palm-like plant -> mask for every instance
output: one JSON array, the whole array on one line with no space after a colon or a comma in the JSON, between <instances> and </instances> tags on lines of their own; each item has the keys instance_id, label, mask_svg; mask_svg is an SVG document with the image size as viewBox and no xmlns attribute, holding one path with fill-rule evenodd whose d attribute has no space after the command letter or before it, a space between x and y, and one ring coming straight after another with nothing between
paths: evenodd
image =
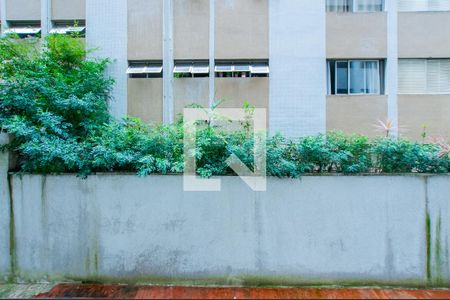
<instances>
[{"instance_id":1,"label":"palm-like plant","mask_svg":"<svg viewBox=\"0 0 450 300\"><path fill-rule=\"evenodd\" d=\"M395 129L394 124L391 120L388 119L385 121L378 120L378 124L376 124L374 125L378 131L379 131L385 134L385 137L389 137L394 129Z\"/></svg>"}]
</instances>

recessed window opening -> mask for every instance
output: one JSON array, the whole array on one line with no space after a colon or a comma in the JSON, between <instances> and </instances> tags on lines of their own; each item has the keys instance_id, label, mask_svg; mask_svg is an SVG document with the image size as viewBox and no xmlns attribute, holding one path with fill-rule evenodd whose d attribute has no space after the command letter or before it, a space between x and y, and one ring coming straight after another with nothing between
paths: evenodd
<instances>
[{"instance_id":1,"label":"recessed window opening","mask_svg":"<svg viewBox=\"0 0 450 300\"><path fill-rule=\"evenodd\" d=\"M62 21L53 21L53 27L50 31L51 34L76 34L80 37L85 37L86 31L86 29L85 20L64 20Z\"/></svg>"},{"instance_id":2,"label":"recessed window opening","mask_svg":"<svg viewBox=\"0 0 450 300\"><path fill-rule=\"evenodd\" d=\"M335 95L376 95L384 93L384 60L334 60L328 62L328 94Z\"/></svg>"},{"instance_id":3,"label":"recessed window opening","mask_svg":"<svg viewBox=\"0 0 450 300\"><path fill-rule=\"evenodd\" d=\"M433 94L438 95L443 94L450 95L450 59L400 59L399 62L398 76L399 88L399 94Z\"/></svg>"},{"instance_id":4,"label":"recessed window opening","mask_svg":"<svg viewBox=\"0 0 450 300\"><path fill-rule=\"evenodd\" d=\"M384 0L326 0L326 11L329 12L379 12L384 11Z\"/></svg>"},{"instance_id":5,"label":"recessed window opening","mask_svg":"<svg viewBox=\"0 0 450 300\"><path fill-rule=\"evenodd\" d=\"M221 78L240 78L263 77L268 77L270 72L269 68L269 64L267 60L262 61L216 61L215 71L216 77Z\"/></svg>"},{"instance_id":6,"label":"recessed window opening","mask_svg":"<svg viewBox=\"0 0 450 300\"><path fill-rule=\"evenodd\" d=\"M17 35L21 38L35 37L41 33L41 26L40 21L9 21L8 24L8 29L6 29L4 33L7 34L13 34Z\"/></svg>"},{"instance_id":7,"label":"recessed window opening","mask_svg":"<svg viewBox=\"0 0 450 300\"><path fill-rule=\"evenodd\" d=\"M173 73L175 78L192 78L205 77L209 77L209 70L210 72L209 62L206 60L179 60L175 61Z\"/></svg>"},{"instance_id":8,"label":"recessed window opening","mask_svg":"<svg viewBox=\"0 0 450 300\"><path fill-rule=\"evenodd\" d=\"M129 78L162 78L163 73L162 69L163 71L162 61L130 61L129 66L126 73L129 75Z\"/></svg>"}]
</instances>

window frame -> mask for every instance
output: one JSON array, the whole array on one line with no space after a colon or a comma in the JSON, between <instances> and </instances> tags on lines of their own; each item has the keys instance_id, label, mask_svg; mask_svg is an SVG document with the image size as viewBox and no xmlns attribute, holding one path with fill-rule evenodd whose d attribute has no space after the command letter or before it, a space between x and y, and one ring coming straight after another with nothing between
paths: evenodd
<instances>
[{"instance_id":1,"label":"window frame","mask_svg":"<svg viewBox=\"0 0 450 300\"><path fill-rule=\"evenodd\" d=\"M39 35L42 31L41 22L39 21L8 21L7 24L7 28L5 28L4 35L16 35L20 37L18 38L25 39L31 37L33 38Z\"/></svg>"},{"instance_id":2,"label":"window frame","mask_svg":"<svg viewBox=\"0 0 450 300\"><path fill-rule=\"evenodd\" d=\"M128 67L126 73L130 79L141 78L163 78L163 66L162 61L128 61Z\"/></svg>"},{"instance_id":3,"label":"window frame","mask_svg":"<svg viewBox=\"0 0 450 300\"><path fill-rule=\"evenodd\" d=\"M349 60L337 60L334 62L335 78L335 95L349 95L349 94L350 88L349 90L350 84L350 78L349 73L350 75L349 68ZM347 93L338 93L337 82L338 82L337 69L337 64L340 63L346 63L347 65Z\"/></svg>"},{"instance_id":4,"label":"window frame","mask_svg":"<svg viewBox=\"0 0 450 300\"><path fill-rule=\"evenodd\" d=\"M355 13L371 13L380 12L384 12L386 8L385 2L387 1L385 0L380 0L381 2L381 10L379 11L377 10L373 11L361 10L357 10L357 1L359 0L353 0L352 5L353 3L352 12Z\"/></svg>"},{"instance_id":5,"label":"window frame","mask_svg":"<svg viewBox=\"0 0 450 300\"><path fill-rule=\"evenodd\" d=\"M334 63L335 76L334 81L334 95L346 95L350 96L365 95L381 95L382 89L380 69L380 60L370 59L351 59L347 60L335 60ZM351 62L364 62L364 90L367 90L366 82L367 76L367 70L365 66L365 62L376 62L377 70L377 76L378 88L377 86L378 93L351 93L351 74L350 69ZM337 63L347 63L347 93L338 93L338 86L337 84L338 80ZM331 75L331 70L327 76L330 77ZM330 95L333 95L331 89L330 87Z\"/></svg>"},{"instance_id":6,"label":"window frame","mask_svg":"<svg viewBox=\"0 0 450 300\"><path fill-rule=\"evenodd\" d=\"M250 78L265 77L269 77L270 73L270 69L269 60L263 60L257 59L259 60L216 60L214 68L215 78ZM228 76L220 76L225 74ZM243 73L246 76L242 76Z\"/></svg>"},{"instance_id":7,"label":"window frame","mask_svg":"<svg viewBox=\"0 0 450 300\"><path fill-rule=\"evenodd\" d=\"M380 0L381 2L381 9L379 12L378 10L374 11L357 10L358 3L357 1L359 0L351 0L351 7L348 7L347 5L347 10L340 12L343 13L371 13L384 12L386 9L386 0ZM326 11L329 12L334 12L328 10L328 6L326 3Z\"/></svg>"},{"instance_id":8,"label":"window frame","mask_svg":"<svg viewBox=\"0 0 450 300\"><path fill-rule=\"evenodd\" d=\"M175 78L192 78L209 77L210 70L209 61L205 60L175 60L174 62L173 73Z\"/></svg>"},{"instance_id":9,"label":"window frame","mask_svg":"<svg viewBox=\"0 0 450 300\"><path fill-rule=\"evenodd\" d=\"M192 67L191 72L193 75L204 74L208 74L210 73L210 69L209 64L194 64Z\"/></svg>"}]
</instances>

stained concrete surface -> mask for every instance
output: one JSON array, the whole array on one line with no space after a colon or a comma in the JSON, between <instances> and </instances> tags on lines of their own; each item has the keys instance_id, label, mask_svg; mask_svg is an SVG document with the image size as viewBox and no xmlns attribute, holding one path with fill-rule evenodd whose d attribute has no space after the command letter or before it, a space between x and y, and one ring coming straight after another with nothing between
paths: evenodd
<instances>
[{"instance_id":1,"label":"stained concrete surface","mask_svg":"<svg viewBox=\"0 0 450 300\"><path fill-rule=\"evenodd\" d=\"M23 299L32 298L34 295L47 292L51 290L54 284L2 284L0 287L0 299Z\"/></svg>"},{"instance_id":2,"label":"stained concrete surface","mask_svg":"<svg viewBox=\"0 0 450 300\"><path fill-rule=\"evenodd\" d=\"M194 287L172 286L138 286L116 285L82 285L62 284L54 287L49 293L44 293L37 296L37 298L99 298L122 299L437 299L450 298L450 290L440 290L386 289L377 288L357 289L348 288L344 289L334 288L241 288L219 287Z\"/></svg>"}]
</instances>

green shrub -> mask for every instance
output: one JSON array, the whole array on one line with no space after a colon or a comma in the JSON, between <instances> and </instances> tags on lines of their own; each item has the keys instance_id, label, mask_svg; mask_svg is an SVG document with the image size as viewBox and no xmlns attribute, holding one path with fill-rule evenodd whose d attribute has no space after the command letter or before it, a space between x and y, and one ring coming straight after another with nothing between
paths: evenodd
<instances>
[{"instance_id":1,"label":"green shrub","mask_svg":"<svg viewBox=\"0 0 450 300\"><path fill-rule=\"evenodd\" d=\"M405 173L409 172L430 173L439 173L448 172L449 168L449 161L448 156L440 156L440 146L432 144L421 144L402 139L383 138L374 141L370 151L374 156L374 168L380 172L391 173Z\"/></svg>"},{"instance_id":2,"label":"green shrub","mask_svg":"<svg viewBox=\"0 0 450 300\"><path fill-rule=\"evenodd\" d=\"M152 126L143 124L137 119L129 118L119 121L112 119L108 112L109 94L114 81L103 74L110 61L89 59L83 44L77 39L60 35L47 37L42 50L31 42L4 38L0 39L0 79L0 126L14 138L5 148L18 154L20 172L49 173L75 172L85 176L93 172L109 172L116 171L135 172L139 175L181 173L184 167L183 156L183 124L181 120L171 125ZM371 141L365 136L355 135L351 136L336 132L297 139L288 139L279 134L265 137L265 133L258 133L258 138L266 137L267 153L267 172L269 176L297 178L305 173L318 173L331 172L354 173L375 172L394 173L425 172L436 173L449 172L448 145L414 143L403 139L382 138ZM196 151L187 155L196 156L198 174L205 177L216 175L232 175L233 171L225 162L234 153L249 169L254 170L254 141L250 119L254 109L246 102L244 107L248 117L240 123L240 130L228 130L212 120L200 125L196 135ZM223 122L223 118L211 112L211 117ZM257 154L261 154L261 149L257 149Z\"/></svg>"},{"instance_id":3,"label":"green shrub","mask_svg":"<svg viewBox=\"0 0 450 300\"><path fill-rule=\"evenodd\" d=\"M13 135L14 139L8 148L18 153L22 171L43 173L58 172L89 172L91 162L87 161L92 146L87 142L87 138L100 132L110 120L107 108L108 96L113 83L111 79L103 76L108 60L87 60L83 44L79 40L66 36L49 36L45 42L46 47L42 49L32 42L5 38L0 39L0 57L1 61L0 74L2 81L0 92L0 122L2 129Z\"/></svg>"}]
</instances>

